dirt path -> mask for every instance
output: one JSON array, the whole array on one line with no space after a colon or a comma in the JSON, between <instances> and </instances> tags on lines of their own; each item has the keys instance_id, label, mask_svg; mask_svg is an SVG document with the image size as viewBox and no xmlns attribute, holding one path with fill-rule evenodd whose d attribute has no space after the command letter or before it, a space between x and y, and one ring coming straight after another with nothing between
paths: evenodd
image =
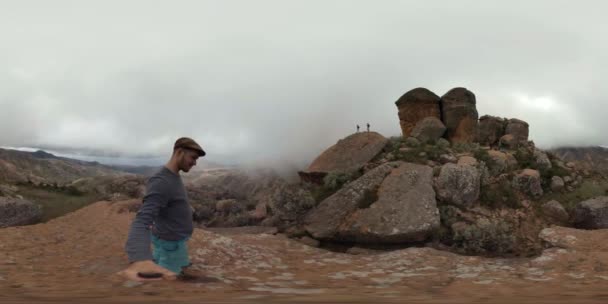
<instances>
[{"instance_id":1,"label":"dirt path","mask_svg":"<svg viewBox=\"0 0 608 304\"><path fill-rule=\"evenodd\" d=\"M185 303L283 302L298 303L337 302L352 303L379 302L456 303L540 303L604 303L608 301L608 258L607 231L582 231L564 228L556 228L544 231L544 237L558 247L547 249L541 256L530 259L495 259L461 256L428 248L412 248L374 255L347 255L310 247L278 235L257 234L223 235L197 229L190 243L190 254L195 267L205 272L212 280L202 283L168 282L163 281L141 284L126 281L114 274L127 264L123 248L132 213L119 213L120 205L100 202L68 215L40 225L0 229L0 303L72 302L87 303L165 303L170 300Z\"/></svg>"}]
</instances>

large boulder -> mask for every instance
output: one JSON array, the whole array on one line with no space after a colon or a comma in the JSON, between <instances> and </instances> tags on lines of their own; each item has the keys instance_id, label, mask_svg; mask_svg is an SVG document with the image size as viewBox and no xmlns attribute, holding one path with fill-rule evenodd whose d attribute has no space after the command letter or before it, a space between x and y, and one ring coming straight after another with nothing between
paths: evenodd
<instances>
[{"instance_id":1,"label":"large boulder","mask_svg":"<svg viewBox=\"0 0 608 304\"><path fill-rule=\"evenodd\" d=\"M552 164L547 154L544 152L538 149L534 149L533 155L535 164L536 164L536 167L542 170L547 170L552 168Z\"/></svg>"},{"instance_id":2,"label":"large boulder","mask_svg":"<svg viewBox=\"0 0 608 304\"><path fill-rule=\"evenodd\" d=\"M505 130L505 135L512 135L515 141L519 143L525 143L528 141L529 131L529 125L527 122L517 119L513 118L508 120Z\"/></svg>"},{"instance_id":3,"label":"large boulder","mask_svg":"<svg viewBox=\"0 0 608 304\"><path fill-rule=\"evenodd\" d=\"M330 197L321 202L319 206L310 212L305 219L305 228L310 235L317 239L335 241L342 241L379 244L384 243L397 243L421 241L429 237L434 230L439 227L439 214L436 206L435 195L432 185L432 168L422 165L399 162L395 162L382 165L370 171L358 179L350 183Z\"/></svg>"},{"instance_id":4,"label":"large boulder","mask_svg":"<svg viewBox=\"0 0 608 304\"><path fill-rule=\"evenodd\" d=\"M541 180L540 173L536 170L528 169L524 169L513 178L512 184L513 188L533 197L539 197L543 195L543 190L541 184Z\"/></svg>"},{"instance_id":5,"label":"large boulder","mask_svg":"<svg viewBox=\"0 0 608 304\"><path fill-rule=\"evenodd\" d=\"M389 140L377 132L362 132L353 134L341 140L318 156L310 165L306 171L300 171L299 174L302 180L321 184L324 177L330 172L351 173L361 168L368 162L381 152Z\"/></svg>"},{"instance_id":6,"label":"large boulder","mask_svg":"<svg viewBox=\"0 0 608 304\"><path fill-rule=\"evenodd\" d=\"M569 219L569 215L563 206L557 200L552 200L547 202L542 205L542 210L545 215L555 222L560 224L567 223L568 219Z\"/></svg>"},{"instance_id":7,"label":"large boulder","mask_svg":"<svg viewBox=\"0 0 608 304\"><path fill-rule=\"evenodd\" d=\"M586 229L601 229L608 228L608 196L602 196L579 202L575 207L573 217L574 227Z\"/></svg>"},{"instance_id":8,"label":"large boulder","mask_svg":"<svg viewBox=\"0 0 608 304\"><path fill-rule=\"evenodd\" d=\"M441 121L441 120L435 117L426 117L418 122L412 131L411 136L416 138L424 143L431 141L435 141L442 137L446 130L445 125Z\"/></svg>"},{"instance_id":9,"label":"large boulder","mask_svg":"<svg viewBox=\"0 0 608 304\"><path fill-rule=\"evenodd\" d=\"M505 119L488 115L485 115L479 118L478 141L481 145L485 145L490 146L497 144L499 139L505 134Z\"/></svg>"},{"instance_id":10,"label":"large boulder","mask_svg":"<svg viewBox=\"0 0 608 304\"><path fill-rule=\"evenodd\" d=\"M27 200L16 198L0 197L0 228L23 225L34 224L41 220L42 214L41 208L37 205Z\"/></svg>"},{"instance_id":11,"label":"large boulder","mask_svg":"<svg viewBox=\"0 0 608 304\"><path fill-rule=\"evenodd\" d=\"M437 196L439 200L445 203L463 207L468 207L478 200L480 193L480 173L475 166L466 164L456 164L448 163L442 166L438 177L436 183Z\"/></svg>"},{"instance_id":12,"label":"large boulder","mask_svg":"<svg viewBox=\"0 0 608 304\"><path fill-rule=\"evenodd\" d=\"M441 120L440 99L436 94L425 88L417 88L407 92L395 102L395 103L398 108L398 115L403 137L406 138L410 136L412 131L419 121L427 117L434 117Z\"/></svg>"},{"instance_id":13,"label":"large boulder","mask_svg":"<svg viewBox=\"0 0 608 304\"><path fill-rule=\"evenodd\" d=\"M445 137L452 143L470 143L475 141L478 136L478 113L476 109L476 99L474 94L465 88L454 88L441 97L441 106L443 121L447 129Z\"/></svg>"}]
</instances>

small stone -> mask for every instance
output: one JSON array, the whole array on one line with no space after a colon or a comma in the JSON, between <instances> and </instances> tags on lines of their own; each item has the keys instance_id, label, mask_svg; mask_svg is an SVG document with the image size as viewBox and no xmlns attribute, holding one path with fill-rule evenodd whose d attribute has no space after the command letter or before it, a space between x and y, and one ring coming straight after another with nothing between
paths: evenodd
<instances>
[{"instance_id":1,"label":"small stone","mask_svg":"<svg viewBox=\"0 0 608 304\"><path fill-rule=\"evenodd\" d=\"M313 247L318 247L320 246L320 242L318 240L311 238L307 236L306 236L299 238L299 242L300 242L306 245Z\"/></svg>"},{"instance_id":2,"label":"small stone","mask_svg":"<svg viewBox=\"0 0 608 304\"><path fill-rule=\"evenodd\" d=\"M128 288L132 288L142 285L144 284L141 282L140 282L129 280L124 283L123 286Z\"/></svg>"},{"instance_id":3,"label":"small stone","mask_svg":"<svg viewBox=\"0 0 608 304\"><path fill-rule=\"evenodd\" d=\"M561 177L557 176L553 176L551 180L551 190L555 192L561 191L564 187L565 185L564 181Z\"/></svg>"}]
</instances>

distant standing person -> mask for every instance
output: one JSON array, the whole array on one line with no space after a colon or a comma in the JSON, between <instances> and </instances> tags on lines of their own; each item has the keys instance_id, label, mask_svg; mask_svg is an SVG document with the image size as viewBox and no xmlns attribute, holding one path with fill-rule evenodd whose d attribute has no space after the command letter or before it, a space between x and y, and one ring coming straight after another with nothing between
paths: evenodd
<instances>
[{"instance_id":1,"label":"distant standing person","mask_svg":"<svg viewBox=\"0 0 608 304\"><path fill-rule=\"evenodd\" d=\"M127 268L119 273L130 280L143 281L154 278L158 280L160 277L171 280L182 274L182 268L190 265L187 248L187 241L193 233L193 211L187 199L186 191L180 175L180 171L188 172L196 163L198 158L206 155L205 151L191 138L183 137L174 142L173 153L170 159L159 171L149 178L146 184L146 193L143 199L143 203L131 225L125 248L130 264ZM153 251L149 251L152 243Z\"/></svg>"},{"instance_id":2,"label":"distant standing person","mask_svg":"<svg viewBox=\"0 0 608 304\"><path fill-rule=\"evenodd\" d=\"M356 127L356 131L358 134L360 127L357 123Z\"/></svg>"},{"instance_id":3,"label":"distant standing person","mask_svg":"<svg viewBox=\"0 0 608 304\"><path fill-rule=\"evenodd\" d=\"M367 123L367 132L371 131L370 130L370 125L371 124Z\"/></svg>"}]
</instances>

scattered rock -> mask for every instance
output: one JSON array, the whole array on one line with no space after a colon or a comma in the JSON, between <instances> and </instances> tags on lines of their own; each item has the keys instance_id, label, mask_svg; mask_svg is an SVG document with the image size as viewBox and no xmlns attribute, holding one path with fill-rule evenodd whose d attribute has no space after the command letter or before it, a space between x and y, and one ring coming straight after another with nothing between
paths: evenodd
<instances>
[{"instance_id":1,"label":"scattered rock","mask_svg":"<svg viewBox=\"0 0 608 304\"><path fill-rule=\"evenodd\" d=\"M567 223L569 216L565 209L564 208L559 202L555 200L550 200L552 201L547 202L542 205L542 209L545 214L556 222L559 223Z\"/></svg>"},{"instance_id":2,"label":"scattered rock","mask_svg":"<svg viewBox=\"0 0 608 304\"><path fill-rule=\"evenodd\" d=\"M457 163L458 161L458 160L454 155L450 154L441 154L439 160L442 164L451 163Z\"/></svg>"},{"instance_id":3,"label":"scattered rock","mask_svg":"<svg viewBox=\"0 0 608 304\"><path fill-rule=\"evenodd\" d=\"M317 240L311 238L307 236L302 236L298 241L306 245L313 247L318 247L320 246L320 242Z\"/></svg>"},{"instance_id":4,"label":"scattered rock","mask_svg":"<svg viewBox=\"0 0 608 304\"><path fill-rule=\"evenodd\" d=\"M575 227L586 229L601 229L608 228L608 196L602 196L579 202L574 209L573 220Z\"/></svg>"},{"instance_id":5,"label":"scattered rock","mask_svg":"<svg viewBox=\"0 0 608 304\"><path fill-rule=\"evenodd\" d=\"M529 169L525 169L515 176L512 183L513 187L518 190L528 195L535 197L540 197L543 193L541 182L540 173L536 170Z\"/></svg>"},{"instance_id":6,"label":"scattered rock","mask_svg":"<svg viewBox=\"0 0 608 304\"><path fill-rule=\"evenodd\" d=\"M557 192L561 191L564 189L565 183L563 179L561 177L557 176L553 176L551 180L551 186L550 186L552 191Z\"/></svg>"}]
</instances>

